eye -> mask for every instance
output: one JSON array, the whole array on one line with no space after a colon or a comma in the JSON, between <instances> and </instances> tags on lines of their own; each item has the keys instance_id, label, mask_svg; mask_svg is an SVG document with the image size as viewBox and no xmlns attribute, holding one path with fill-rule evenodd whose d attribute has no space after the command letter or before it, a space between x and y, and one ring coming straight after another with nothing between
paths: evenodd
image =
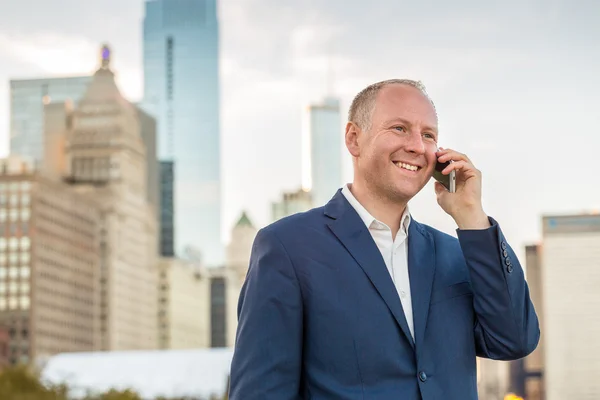
<instances>
[{"instance_id":1,"label":"eye","mask_svg":"<svg viewBox=\"0 0 600 400\"><path fill-rule=\"evenodd\" d=\"M406 130L404 126L397 126L392 129L398 130L403 132L407 131Z\"/></svg>"},{"instance_id":2,"label":"eye","mask_svg":"<svg viewBox=\"0 0 600 400\"><path fill-rule=\"evenodd\" d=\"M435 135L434 135L431 133L425 133L422 135L428 139L430 139L435 141L436 140Z\"/></svg>"}]
</instances>

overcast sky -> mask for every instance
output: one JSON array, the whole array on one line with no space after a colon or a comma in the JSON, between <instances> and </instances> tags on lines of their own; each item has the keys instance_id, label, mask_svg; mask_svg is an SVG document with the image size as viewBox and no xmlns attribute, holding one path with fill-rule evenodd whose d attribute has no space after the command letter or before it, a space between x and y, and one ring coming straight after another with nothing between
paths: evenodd
<instances>
[{"instance_id":1,"label":"overcast sky","mask_svg":"<svg viewBox=\"0 0 600 400\"><path fill-rule=\"evenodd\" d=\"M544 213L570 213L600 209L600 185L595 172L600 144L600 2L593 0L509 0L501 2L482 2L473 0L402 2L390 0L353 1L343 0L227 0L220 5L222 70L222 150L224 189L224 228L227 232L244 207L259 227L269 222L270 204L282 190L295 190L301 183L301 119L303 106L326 95L328 60L332 60L334 93L341 97L344 115L354 94L367 84L384 79L404 77L423 80L436 104L440 118L440 145L465 152L483 172L485 210L499 221L515 248L540 238L540 215ZM142 94L141 43L143 2L139 0L82 1L78 0L0 0L0 155L7 154L8 132L8 79L54 75L90 74L96 68L99 45L106 40L114 49L114 65L122 92L135 102ZM414 218L453 233L454 224L437 205L431 183L411 204ZM352 179L349 167L345 172L347 180Z\"/></svg>"}]
</instances>

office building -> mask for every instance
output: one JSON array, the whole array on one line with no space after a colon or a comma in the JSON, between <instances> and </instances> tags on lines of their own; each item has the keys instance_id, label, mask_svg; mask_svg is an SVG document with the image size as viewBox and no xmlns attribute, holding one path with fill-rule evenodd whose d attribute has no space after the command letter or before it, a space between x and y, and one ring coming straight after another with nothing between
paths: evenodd
<instances>
[{"instance_id":1,"label":"office building","mask_svg":"<svg viewBox=\"0 0 600 400\"><path fill-rule=\"evenodd\" d=\"M343 133L341 125L340 103L338 99L328 97L319 103L311 104L308 109L308 116L310 143L310 187L313 205L317 207L324 205L333 197L338 189L343 185L342 170L342 153Z\"/></svg>"},{"instance_id":2,"label":"office building","mask_svg":"<svg viewBox=\"0 0 600 400\"><path fill-rule=\"evenodd\" d=\"M228 272L227 280L226 295L227 322L226 331L227 332L226 343L227 347L233 347L235 343L235 338L237 327L237 307L240 293L246 277L249 265L252 248L256 235L258 231L245 211L244 211L233 228L231 235L231 239L226 249L226 268Z\"/></svg>"},{"instance_id":3,"label":"office building","mask_svg":"<svg viewBox=\"0 0 600 400\"><path fill-rule=\"evenodd\" d=\"M75 103L80 100L91 80L91 76L83 76L79 77L70 77L10 80L10 154L20 156L34 162L41 162L44 154L44 127L43 123L44 113L44 105L53 102L60 102L70 101Z\"/></svg>"},{"instance_id":4,"label":"office building","mask_svg":"<svg viewBox=\"0 0 600 400\"><path fill-rule=\"evenodd\" d=\"M35 359L63 352L91 351L99 349L98 271L100 264L100 208L92 198L77 192L59 180L49 179L31 165L16 157L0 161L0 324L10 332L8 355L10 364L26 363Z\"/></svg>"},{"instance_id":5,"label":"office building","mask_svg":"<svg viewBox=\"0 0 600 400\"><path fill-rule=\"evenodd\" d=\"M208 301L210 281L205 271L184 260L169 258L162 258L159 263L159 349L191 349L206 348L210 346L210 326L209 321L210 305Z\"/></svg>"},{"instance_id":6,"label":"office building","mask_svg":"<svg viewBox=\"0 0 600 400\"><path fill-rule=\"evenodd\" d=\"M171 161L160 161L160 249L160 255L163 257L175 257L175 240L174 217L175 212L174 205L174 163Z\"/></svg>"},{"instance_id":7,"label":"office building","mask_svg":"<svg viewBox=\"0 0 600 400\"><path fill-rule=\"evenodd\" d=\"M155 349L158 344L157 330L158 300L158 273L157 269L158 239L157 213L148 199L149 195L147 175L147 150L143 140L144 123L137 108L122 96L115 82L113 73L110 67L111 55L109 48L105 46L102 50L101 65L80 102L75 106L49 105L46 110L46 134L49 143L56 148L55 157L46 161L45 171L62 176L78 192L94 198L101 207L102 221L100 243L101 264L99 270L100 292L99 309L100 350L128 350Z\"/></svg>"},{"instance_id":8,"label":"office building","mask_svg":"<svg viewBox=\"0 0 600 400\"><path fill-rule=\"evenodd\" d=\"M181 253L184 248L191 247L201 250L203 263L208 266L218 266L224 262L224 247L221 240L220 110L219 69L219 32L216 0L146 0L143 32L144 98L142 104L144 110L157 119L158 125L159 160L173 160L177 169L175 179L175 192L181 194L175 198L175 224L177 243L176 253Z\"/></svg>"},{"instance_id":9,"label":"office building","mask_svg":"<svg viewBox=\"0 0 600 400\"><path fill-rule=\"evenodd\" d=\"M306 211L312 208L312 195L310 191L304 189L300 189L294 192L284 192L280 200L271 204L271 214L273 222L287 216Z\"/></svg>"},{"instance_id":10,"label":"office building","mask_svg":"<svg viewBox=\"0 0 600 400\"><path fill-rule=\"evenodd\" d=\"M542 400L545 398L544 393L544 344L545 330L543 329L544 323L544 305L542 295L542 261L541 259L542 245L528 245L525 249L526 277L530 292L530 296L537 313L541 328L541 335L539 343L536 349L528 356L522 359L511 362L510 375L511 382L510 391L513 393L529 400Z\"/></svg>"},{"instance_id":11,"label":"office building","mask_svg":"<svg viewBox=\"0 0 600 400\"><path fill-rule=\"evenodd\" d=\"M600 297L597 292L600 285L600 215L594 214L545 216L542 220L543 232L543 241L541 254L542 266L541 282L543 305L543 347L545 400L571 399L588 400L600 398L600 381L598 377L600 370L600 318Z\"/></svg>"}]
</instances>

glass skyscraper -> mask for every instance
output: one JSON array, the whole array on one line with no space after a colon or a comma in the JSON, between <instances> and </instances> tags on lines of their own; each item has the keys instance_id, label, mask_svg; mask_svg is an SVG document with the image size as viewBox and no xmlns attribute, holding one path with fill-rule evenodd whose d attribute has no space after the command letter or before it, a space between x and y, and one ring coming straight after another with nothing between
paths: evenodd
<instances>
[{"instance_id":1,"label":"glass skyscraper","mask_svg":"<svg viewBox=\"0 0 600 400\"><path fill-rule=\"evenodd\" d=\"M41 163L44 155L44 105L53 102L62 102L70 100L75 104L81 99L92 79L91 76L77 77L33 79L10 80L10 154L17 155L36 163Z\"/></svg>"},{"instance_id":2,"label":"glass skyscraper","mask_svg":"<svg viewBox=\"0 0 600 400\"><path fill-rule=\"evenodd\" d=\"M216 0L150 0L145 3L144 34L144 109L158 119L158 150L160 159L173 161L176 167L175 182L175 229L177 240L177 251L180 255L183 249L190 247L201 251L204 265L213 266L223 263L224 252L221 240L221 200L220 145L219 36Z\"/></svg>"},{"instance_id":3,"label":"glass skyscraper","mask_svg":"<svg viewBox=\"0 0 600 400\"><path fill-rule=\"evenodd\" d=\"M337 98L327 97L322 102L309 105L310 162L310 171L312 204L315 208L326 204L343 184L342 169L342 146L343 134L341 124L340 104Z\"/></svg>"}]
</instances>

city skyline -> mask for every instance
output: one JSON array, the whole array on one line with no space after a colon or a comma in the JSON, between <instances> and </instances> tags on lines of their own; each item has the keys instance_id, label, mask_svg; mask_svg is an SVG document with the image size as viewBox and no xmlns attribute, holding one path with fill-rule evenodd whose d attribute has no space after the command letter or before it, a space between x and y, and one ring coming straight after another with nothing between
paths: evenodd
<instances>
[{"instance_id":1,"label":"city skyline","mask_svg":"<svg viewBox=\"0 0 600 400\"><path fill-rule=\"evenodd\" d=\"M269 222L270 204L283 191L293 191L301 185L301 111L305 105L322 97L326 91L328 61L332 59L335 95L341 98L341 111L344 116L353 95L371 82L398 76L423 80L440 114L440 145L465 152L483 172L485 210L497 219L516 247L541 238L540 214L548 213L575 213L599 207L600 191L593 182L595 150L600 144L600 138L593 133L600 120L595 105L600 103L599 56L595 42L600 32L592 18L600 12L600 5L587 1L575 10L562 0L545 7L513 1L499 5L478 5L468 0L448 5L441 3L434 12L428 12L423 5L403 6L390 1L378 1L368 8L335 0L318 6L310 2L291 6L267 0L254 1L238 0L219 6L223 43L222 60L222 144L224 197L223 234L224 240L243 208L259 226ZM0 156L8 152L8 79L57 75L85 75L93 71L98 45L106 41L114 50L119 85L130 101L141 99L142 86L141 1L118 2L111 0L98 4L82 5L63 0L50 4L39 2L12 5L0 18ZM453 234L454 224L437 205L431 183L410 204L415 218ZM344 179L351 180L349 160L346 153ZM35 4L40 13L30 13L31 4ZM68 10L59 14L49 12L58 8Z\"/></svg>"}]
</instances>

